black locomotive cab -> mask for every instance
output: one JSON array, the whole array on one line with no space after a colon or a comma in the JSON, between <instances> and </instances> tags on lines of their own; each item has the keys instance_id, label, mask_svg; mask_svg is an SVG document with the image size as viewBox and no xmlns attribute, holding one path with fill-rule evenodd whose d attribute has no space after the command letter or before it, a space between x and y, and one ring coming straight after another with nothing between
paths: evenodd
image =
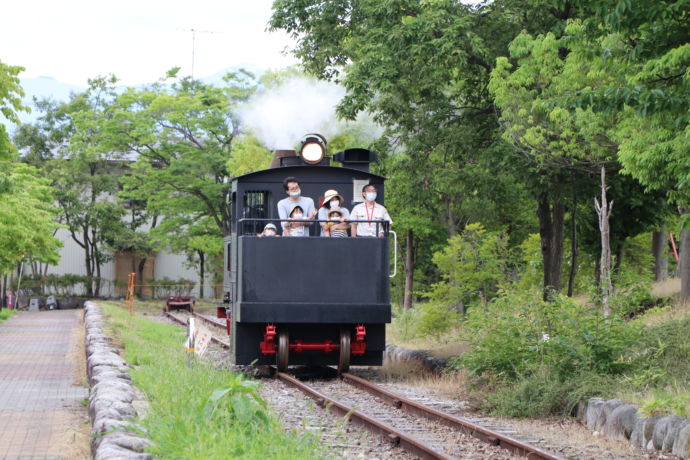
<instances>
[{"instance_id":1,"label":"black locomotive cab","mask_svg":"<svg viewBox=\"0 0 690 460\"><path fill-rule=\"evenodd\" d=\"M312 198L316 209L320 208L325 191L335 189L344 198L342 206L349 210L362 201L362 187L367 184L377 185L377 203L384 204L384 178L368 172L368 162L374 155L365 150L356 149L336 155L343 167L330 166L327 159L312 165L302 161L300 157L288 156L282 159L281 166L236 177L232 182L233 211L231 235L225 238L225 271L224 288L229 313L231 353L236 364L277 364L280 371L286 369L288 364L311 365L337 365L340 372L347 371L349 365L381 365L385 346L385 324L391 321L389 285L391 234L386 221L372 223L381 229L383 237L358 237L334 238L322 237L320 223L316 220L308 224L309 236L297 237L282 236L282 227L276 203L287 197L283 185L284 178L293 177L299 179L302 196ZM268 223L273 223L279 232L277 237L259 235Z\"/></svg>"}]
</instances>

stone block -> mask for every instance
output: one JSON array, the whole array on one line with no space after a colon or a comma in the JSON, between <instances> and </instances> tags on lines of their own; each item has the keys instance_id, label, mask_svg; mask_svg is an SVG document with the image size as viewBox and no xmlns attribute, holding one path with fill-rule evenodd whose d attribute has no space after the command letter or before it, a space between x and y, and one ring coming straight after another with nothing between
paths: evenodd
<instances>
[{"instance_id":1,"label":"stone block","mask_svg":"<svg viewBox=\"0 0 690 460\"><path fill-rule=\"evenodd\" d=\"M604 405L605 401L600 398L591 398L587 405L585 416L585 420L586 426L590 429L594 430Z\"/></svg>"},{"instance_id":2,"label":"stone block","mask_svg":"<svg viewBox=\"0 0 690 460\"><path fill-rule=\"evenodd\" d=\"M611 438L621 440L628 440L631 436L636 423L639 418L637 406L629 404L621 404L616 407L607 418L602 430L604 435Z\"/></svg>"},{"instance_id":3,"label":"stone block","mask_svg":"<svg viewBox=\"0 0 690 460\"><path fill-rule=\"evenodd\" d=\"M655 425L652 435L652 445L655 450L662 450L665 438L669 432L673 430L685 419L676 415L667 415L660 418Z\"/></svg>"},{"instance_id":4,"label":"stone block","mask_svg":"<svg viewBox=\"0 0 690 460\"><path fill-rule=\"evenodd\" d=\"M680 429L673 443L672 451L671 452L682 459L686 460L690 458L690 424L689 424Z\"/></svg>"}]
</instances>

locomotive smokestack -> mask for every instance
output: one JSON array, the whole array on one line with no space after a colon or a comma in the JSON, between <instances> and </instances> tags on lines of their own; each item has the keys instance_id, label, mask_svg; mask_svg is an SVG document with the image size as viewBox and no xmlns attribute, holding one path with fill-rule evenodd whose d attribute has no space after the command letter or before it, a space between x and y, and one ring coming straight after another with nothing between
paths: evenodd
<instances>
[{"instance_id":1,"label":"locomotive smokestack","mask_svg":"<svg viewBox=\"0 0 690 460\"><path fill-rule=\"evenodd\" d=\"M277 168L281 166L281 158L291 157L295 157L297 156L295 151L290 149L291 150L275 150L274 155L269 168Z\"/></svg>"}]
</instances>

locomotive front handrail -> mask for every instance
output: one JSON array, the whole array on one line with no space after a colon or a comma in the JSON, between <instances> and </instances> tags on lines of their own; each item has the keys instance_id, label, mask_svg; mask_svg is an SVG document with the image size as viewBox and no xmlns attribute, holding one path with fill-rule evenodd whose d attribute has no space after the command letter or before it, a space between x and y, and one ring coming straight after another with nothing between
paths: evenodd
<instances>
[{"instance_id":1,"label":"locomotive front handrail","mask_svg":"<svg viewBox=\"0 0 690 460\"><path fill-rule=\"evenodd\" d=\"M389 275L389 278L393 278L396 276L397 272L397 235L395 231L390 230L389 233L393 234L394 240L394 267L393 274Z\"/></svg>"}]
</instances>

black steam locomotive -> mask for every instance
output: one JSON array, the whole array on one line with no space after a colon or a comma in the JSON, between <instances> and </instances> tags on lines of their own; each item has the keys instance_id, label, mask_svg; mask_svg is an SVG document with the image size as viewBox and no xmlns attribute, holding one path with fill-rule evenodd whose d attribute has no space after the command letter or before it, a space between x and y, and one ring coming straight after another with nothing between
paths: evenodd
<instances>
[{"instance_id":1,"label":"black steam locomotive","mask_svg":"<svg viewBox=\"0 0 690 460\"><path fill-rule=\"evenodd\" d=\"M391 321L391 309L389 292L391 232L386 221L376 221L384 237L321 238L319 220L308 223L309 237L263 237L259 235L268 222L280 229L282 220L278 217L277 202L286 197L282 181L289 176L298 177L303 196L312 198L318 210L326 190L336 189L344 199L343 206L349 209L362 200L362 185L375 184L378 191L378 203L383 203L385 178L369 172L369 164L377 159L374 153L364 149L350 149L337 153L332 159L343 166L330 166L331 158L326 157L325 140L317 135L307 135L298 154L294 151L277 151L270 168L235 178L232 183L232 212L231 235L225 238L224 296L232 356L236 365L276 365L281 372L291 365L338 365L338 372L346 372L350 365L381 365L385 346L385 324Z\"/></svg>"}]
</instances>

